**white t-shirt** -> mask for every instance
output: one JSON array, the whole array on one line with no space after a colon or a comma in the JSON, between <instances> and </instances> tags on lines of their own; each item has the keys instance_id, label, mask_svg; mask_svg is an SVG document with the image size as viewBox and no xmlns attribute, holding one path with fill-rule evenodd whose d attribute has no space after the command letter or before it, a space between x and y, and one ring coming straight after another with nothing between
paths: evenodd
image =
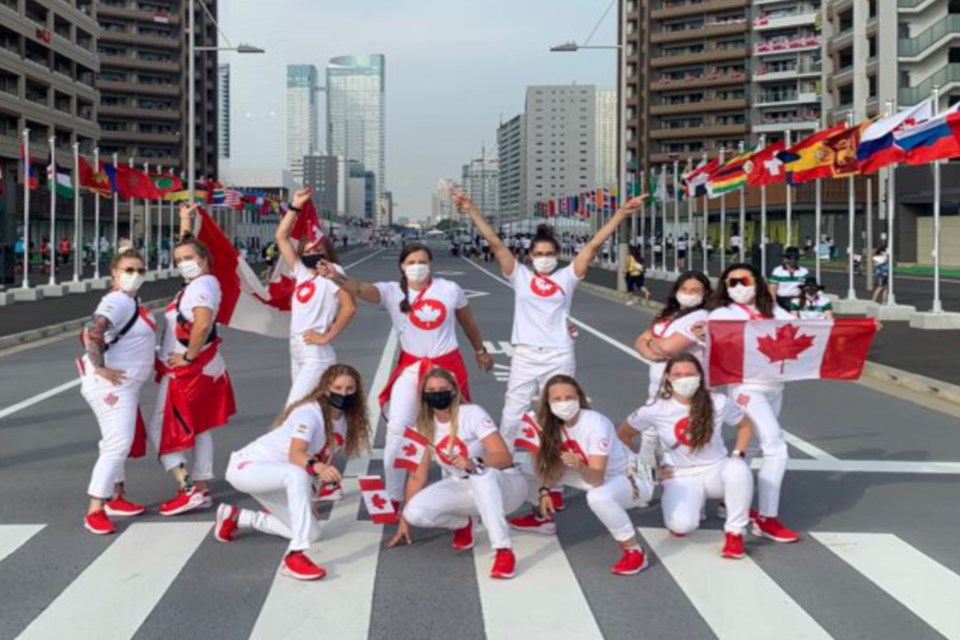
<instances>
[{"instance_id":1,"label":"white t-shirt","mask_svg":"<svg viewBox=\"0 0 960 640\"><path fill-rule=\"evenodd\" d=\"M512 274L507 277L514 289L515 306L511 342L515 345L528 345L538 347L552 347L568 349L573 348L573 341L569 334L567 326L573 299L573 293L580 281L575 275L572 264L555 271L548 276L538 275L530 268L517 262Z\"/></svg>"},{"instance_id":2,"label":"white t-shirt","mask_svg":"<svg viewBox=\"0 0 960 640\"><path fill-rule=\"evenodd\" d=\"M306 441L308 456L323 453L327 464L333 457L327 444L324 419L320 406L315 402L299 406L290 413L282 425L272 429L242 449L241 452L254 460L268 462L288 462L291 439ZM334 433L336 440L333 453L341 446L345 435L346 425L345 419L334 421Z\"/></svg>"},{"instance_id":3,"label":"white t-shirt","mask_svg":"<svg viewBox=\"0 0 960 640\"><path fill-rule=\"evenodd\" d=\"M770 282L777 285L777 290L776 295L779 297L796 297L800 295L802 284L809 275L809 270L802 266L798 266L792 273L785 267L781 265L774 268L771 274Z\"/></svg>"},{"instance_id":4,"label":"white t-shirt","mask_svg":"<svg viewBox=\"0 0 960 640\"><path fill-rule=\"evenodd\" d=\"M705 350L705 345L700 342L692 331L692 327L699 322L705 321L710 314L704 309L700 309L673 320L663 320L653 325L652 330L654 338L667 338L678 333L695 342L686 352L692 354L702 363L704 362ZM660 384L666 368L666 362L652 362L649 367L649 382L650 396L654 395Z\"/></svg>"},{"instance_id":5,"label":"white t-shirt","mask_svg":"<svg viewBox=\"0 0 960 640\"><path fill-rule=\"evenodd\" d=\"M722 435L722 425L738 425L745 417L737 403L721 394L710 393L713 404L713 433L711 438L701 449L694 451L689 445L689 421L690 407L682 404L673 399L658 399L651 404L641 406L628 416L627 423L639 433L649 429L654 429L658 437L662 451L662 463L666 466L684 468L710 465L725 458L728 454Z\"/></svg>"},{"instance_id":6,"label":"white t-shirt","mask_svg":"<svg viewBox=\"0 0 960 640\"><path fill-rule=\"evenodd\" d=\"M219 282L212 274L206 274L198 277L188 283L184 290L166 307L164 336L161 349L161 359L165 361L171 354L181 354L186 352L187 348L177 340L176 333L178 299L180 312L187 321L192 323L194 319L194 307L205 307L211 309L215 321L221 301L221 290ZM204 349L210 345L204 345Z\"/></svg>"},{"instance_id":7,"label":"white t-shirt","mask_svg":"<svg viewBox=\"0 0 960 640\"><path fill-rule=\"evenodd\" d=\"M292 301L290 330L292 334L300 334L310 330L320 333L327 332L339 311L340 305L337 294L341 288L329 279L319 276L298 261L293 273L296 283Z\"/></svg>"},{"instance_id":8,"label":"white t-shirt","mask_svg":"<svg viewBox=\"0 0 960 640\"><path fill-rule=\"evenodd\" d=\"M483 450L482 440L493 433L498 432L497 425L485 410L481 406L470 404L460 405L458 413L458 425L456 438L452 446L452 455L460 455L466 458L482 456ZM463 475L462 471L449 464L449 458L446 454L451 448L449 440L451 424L434 420L434 435L435 457L445 474Z\"/></svg>"},{"instance_id":9,"label":"white t-shirt","mask_svg":"<svg viewBox=\"0 0 960 640\"><path fill-rule=\"evenodd\" d=\"M104 337L105 342L109 347L104 355L104 363L107 368L124 370L127 378L141 382L148 380L154 372L156 329L151 314L144 309L138 310L136 300L123 292L113 291L103 296L94 313L95 316L102 316L110 321L112 327L106 331ZM139 316L131 328L114 344L110 344L135 315Z\"/></svg>"},{"instance_id":10,"label":"white t-shirt","mask_svg":"<svg viewBox=\"0 0 960 640\"><path fill-rule=\"evenodd\" d=\"M576 424L572 427L564 427L563 450L571 451L579 455L586 463L590 456L608 456L605 478L624 475L628 466L628 452L617 436L616 429L611 421L603 415L596 411L582 408Z\"/></svg>"},{"instance_id":11,"label":"white t-shirt","mask_svg":"<svg viewBox=\"0 0 960 640\"><path fill-rule=\"evenodd\" d=\"M381 282L374 285L378 289L381 299L380 305L387 310L394 328L398 331L400 344L403 351L417 357L438 357L458 348L455 312L468 305L464 292L457 283L440 278L434 278L418 304L414 304L422 292L409 289L407 299L412 306L409 314L402 313L399 308L403 293L398 282Z\"/></svg>"}]
</instances>

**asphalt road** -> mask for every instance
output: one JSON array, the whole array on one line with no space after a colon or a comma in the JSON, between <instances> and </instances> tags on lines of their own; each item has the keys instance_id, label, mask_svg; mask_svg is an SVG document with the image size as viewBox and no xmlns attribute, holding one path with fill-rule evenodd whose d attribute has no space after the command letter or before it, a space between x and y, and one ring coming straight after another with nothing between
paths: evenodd
<instances>
[{"instance_id":1,"label":"asphalt road","mask_svg":"<svg viewBox=\"0 0 960 640\"><path fill-rule=\"evenodd\" d=\"M0 594L0 638L301 638L684 638L782 638L905 639L960 638L960 549L957 545L960 432L955 418L853 383L807 382L788 386L782 421L791 438L791 468L784 487L782 518L803 533L803 541L785 546L750 537L747 561L720 560L721 521L709 518L702 533L679 541L666 537L658 505L631 513L651 557L651 568L632 578L614 578L607 569L617 556L616 547L577 492L569 492L557 539L515 535L520 574L511 582L495 582L486 577L493 556L482 535L473 552L453 553L448 532L416 530L414 546L390 550L380 544L390 532L368 522L354 491L322 515L324 531L310 553L331 572L326 580L303 585L275 574L285 541L249 532L227 546L211 537L212 511L169 520L152 514L120 523L118 536L94 537L81 528L87 480L96 455L97 428L75 385L38 401L37 395L75 381L75 341L64 340L0 358ZM578 374L597 409L618 421L643 401L648 375L627 346L650 318L642 312L580 291L573 307L579 325ZM217 471L222 475L229 453L262 433L279 410L290 385L286 342L225 330L225 353L237 392L240 413L231 425L216 434ZM442 256L434 270L464 286L498 369L491 375L470 371L475 400L499 417L509 356L512 295L507 286L472 263ZM393 357L386 313L361 302L359 315L336 346L341 359L360 368L369 389ZM150 458L129 463L126 482L131 497L156 506L173 488ZM351 255L346 264L368 257L349 272L370 281L396 278L396 252ZM221 480L212 484L215 499L253 506ZM381 472L377 451L370 460L351 463L347 475ZM153 389L142 398L145 411L153 405Z\"/></svg>"}]
</instances>

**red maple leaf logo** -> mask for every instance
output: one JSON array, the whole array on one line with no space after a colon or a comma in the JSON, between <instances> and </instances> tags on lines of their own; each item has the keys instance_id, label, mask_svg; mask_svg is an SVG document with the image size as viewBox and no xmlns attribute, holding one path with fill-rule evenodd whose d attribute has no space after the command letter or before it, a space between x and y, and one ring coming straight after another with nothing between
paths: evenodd
<instances>
[{"instance_id":1,"label":"red maple leaf logo","mask_svg":"<svg viewBox=\"0 0 960 640\"><path fill-rule=\"evenodd\" d=\"M405 457L413 458L417 451L417 447L412 444L408 444L402 447L402 449Z\"/></svg>"},{"instance_id":2,"label":"red maple leaf logo","mask_svg":"<svg viewBox=\"0 0 960 640\"><path fill-rule=\"evenodd\" d=\"M118 396L117 396L111 392L104 398L104 402L111 407L117 404L119 400Z\"/></svg>"},{"instance_id":3,"label":"red maple leaf logo","mask_svg":"<svg viewBox=\"0 0 960 640\"><path fill-rule=\"evenodd\" d=\"M801 354L812 346L814 342L814 337L807 335L799 335L799 328L792 324L786 324L777 328L775 336L765 336L758 338L758 350L769 358L771 363L781 362L780 374L784 373L785 364L787 360L797 360Z\"/></svg>"},{"instance_id":4,"label":"red maple leaf logo","mask_svg":"<svg viewBox=\"0 0 960 640\"><path fill-rule=\"evenodd\" d=\"M371 499L372 505L378 510L383 510L388 502L379 494L375 494Z\"/></svg>"},{"instance_id":5,"label":"red maple leaf logo","mask_svg":"<svg viewBox=\"0 0 960 640\"><path fill-rule=\"evenodd\" d=\"M526 427L523 431L523 435L527 437L528 438L533 438L537 435L534 429L530 427Z\"/></svg>"}]
</instances>

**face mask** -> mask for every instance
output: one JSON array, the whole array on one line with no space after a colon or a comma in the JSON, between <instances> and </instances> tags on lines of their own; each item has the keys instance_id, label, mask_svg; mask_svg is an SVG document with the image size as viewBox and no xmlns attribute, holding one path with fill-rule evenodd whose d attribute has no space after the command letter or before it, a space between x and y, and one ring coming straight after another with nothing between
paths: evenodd
<instances>
[{"instance_id":1,"label":"face mask","mask_svg":"<svg viewBox=\"0 0 960 640\"><path fill-rule=\"evenodd\" d=\"M349 410L351 408L356 404L357 398L357 394L341 394L333 392L329 392L327 397L330 405L336 409L343 411Z\"/></svg>"},{"instance_id":2,"label":"face mask","mask_svg":"<svg viewBox=\"0 0 960 640\"><path fill-rule=\"evenodd\" d=\"M564 400L566 401L551 402L550 407L551 413L558 418L565 421L568 421L577 415L581 408L578 400Z\"/></svg>"},{"instance_id":3,"label":"face mask","mask_svg":"<svg viewBox=\"0 0 960 640\"><path fill-rule=\"evenodd\" d=\"M408 281L418 284L425 282L430 276L430 266L427 264L413 264L404 268L404 273Z\"/></svg>"},{"instance_id":4,"label":"face mask","mask_svg":"<svg viewBox=\"0 0 960 640\"><path fill-rule=\"evenodd\" d=\"M557 258L550 256L541 256L533 259L532 263L535 270L539 273L548 274L554 271L557 266Z\"/></svg>"},{"instance_id":5,"label":"face mask","mask_svg":"<svg viewBox=\"0 0 960 640\"><path fill-rule=\"evenodd\" d=\"M703 300L703 296L700 294L689 294L681 292L677 292L676 298L680 306L685 309L699 306Z\"/></svg>"},{"instance_id":6,"label":"face mask","mask_svg":"<svg viewBox=\"0 0 960 640\"><path fill-rule=\"evenodd\" d=\"M749 304L753 302L755 298L755 286L750 286L738 285L728 289L728 294L733 301L740 304Z\"/></svg>"},{"instance_id":7,"label":"face mask","mask_svg":"<svg viewBox=\"0 0 960 640\"><path fill-rule=\"evenodd\" d=\"M144 276L137 273L127 274L129 273L122 273L119 278L119 284L122 291L131 294L135 294L141 286L145 280Z\"/></svg>"},{"instance_id":8,"label":"face mask","mask_svg":"<svg viewBox=\"0 0 960 640\"><path fill-rule=\"evenodd\" d=\"M181 276L186 280L191 280L201 275L202 270L197 261L192 260L188 261L181 261L178 265L178 270Z\"/></svg>"},{"instance_id":9,"label":"face mask","mask_svg":"<svg viewBox=\"0 0 960 640\"><path fill-rule=\"evenodd\" d=\"M671 388L675 394L683 398L691 398L697 391L700 388L701 380L700 376L690 376L671 380L670 382Z\"/></svg>"},{"instance_id":10,"label":"face mask","mask_svg":"<svg viewBox=\"0 0 960 640\"><path fill-rule=\"evenodd\" d=\"M444 410L450 407L453 401L454 395L452 390L447 390L443 391L423 392L423 399L426 404L433 409L438 410Z\"/></svg>"},{"instance_id":11,"label":"face mask","mask_svg":"<svg viewBox=\"0 0 960 640\"><path fill-rule=\"evenodd\" d=\"M301 261L306 268L311 269L315 269L320 262L325 257L321 254L312 254L308 255L301 256Z\"/></svg>"}]
</instances>

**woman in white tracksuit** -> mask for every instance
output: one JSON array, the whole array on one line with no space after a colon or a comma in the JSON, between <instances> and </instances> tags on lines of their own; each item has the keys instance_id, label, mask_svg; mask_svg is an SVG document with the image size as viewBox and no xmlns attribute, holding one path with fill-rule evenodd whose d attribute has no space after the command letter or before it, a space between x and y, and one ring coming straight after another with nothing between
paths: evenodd
<instances>
[{"instance_id":1,"label":"woman in white tracksuit","mask_svg":"<svg viewBox=\"0 0 960 640\"><path fill-rule=\"evenodd\" d=\"M648 565L627 510L647 505L653 493L653 486L647 479L629 474L628 450L618 438L614 423L598 412L590 409L585 393L575 379L561 374L548 380L541 396L537 417L537 421L542 430L539 449L534 458L536 477L530 478L528 499L540 508L529 515L513 518L509 522L514 529L553 536L557 531L553 515L555 509L549 488L560 484L585 491L589 507L608 530L619 545L622 556L610 569L613 574L624 576L639 573Z\"/></svg>"},{"instance_id":2,"label":"woman in white tracksuit","mask_svg":"<svg viewBox=\"0 0 960 640\"><path fill-rule=\"evenodd\" d=\"M85 353L78 361L81 378L81 393L93 411L100 429L99 455L91 476L88 492L90 499L84 525L87 530L99 535L113 533L116 529L108 516L135 516L144 512L146 507L127 501L124 495L125 460L131 455L138 426L142 429L139 413L139 392L153 373L156 327L149 313L138 304L137 292L144 280L145 266L143 258L131 249L117 255L112 262L113 290L103 297L82 334Z\"/></svg>"},{"instance_id":3,"label":"woman in white tracksuit","mask_svg":"<svg viewBox=\"0 0 960 640\"><path fill-rule=\"evenodd\" d=\"M337 255L331 241L323 234L317 241L305 236L295 247L291 239L291 234L303 205L310 200L312 189L303 189L295 193L291 204L276 231L276 240L282 258L291 272L296 282L291 304L290 337L290 352L292 385L285 404L290 405L314 389L326 369L338 360L332 342L340 335L356 314L356 305L353 297L330 280L320 276L316 268L322 259L339 269Z\"/></svg>"},{"instance_id":4,"label":"woman in white tracksuit","mask_svg":"<svg viewBox=\"0 0 960 640\"><path fill-rule=\"evenodd\" d=\"M794 542L800 539L798 534L782 524L779 518L779 500L788 460L788 450L779 421L784 387L784 383L749 383L729 386L727 395L736 402L751 420L758 438L763 460L757 479L758 511L751 513L754 534L764 536L779 542ZM722 274L714 298L708 321L731 320L792 319L790 314L775 303L761 274L749 264L731 264Z\"/></svg>"},{"instance_id":5,"label":"woman in white tracksuit","mask_svg":"<svg viewBox=\"0 0 960 640\"><path fill-rule=\"evenodd\" d=\"M244 510L225 503L218 506L214 536L218 541L231 543L238 529L248 528L290 539L290 544L282 562L281 572L296 579L313 580L321 578L327 573L304 553L319 536L319 526L312 513L310 497L313 477L339 484L341 475L335 464L336 455L341 452L348 458L357 456L370 448L370 429L360 374L349 365L335 364L326 370L317 386L306 396L286 408L276 421L273 429L230 456L225 479L238 491L249 494L264 507L263 511Z\"/></svg>"},{"instance_id":6,"label":"woman in white tracksuit","mask_svg":"<svg viewBox=\"0 0 960 640\"><path fill-rule=\"evenodd\" d=\"M524 502L528 484L519 470L513 467L512 457L496 425L484 409L477 405L463 403L454 374L436 367L427 374L421 387L422 402L416 429L431 443L416 471L408 477L405 503L399 527L389 546L395 546L399 541L411 542L409 526L454 529L453 547L458 550L470 549L474 546L473 518L481 517L496 555L490 576L497 579L511 579L515 574L516 560L512 550L506 516ZM443 479L427 486L430 457L435 457L443 472Z\"/></svg>"},{"instance_id":7,"label":"woman in white tracksuit","mask_svg":"<svg viewBox=\"0 0 960 640\"><path fill-rule=\"evenodd\" d=\"M663 487L661 502L665 526L675 536L682 537L699 528L701 511L707 498L722 498L726 506L725 543L721 553L723 557L737 559L744 557L743 535L749 523L749 512L753 491L753 477L744 459L752 432L752 424L735 402L723 395L709 392L704 383L702 364L696 356L686 353L668 360L659 392L647 403L631 413L617 431L621 441L633 451L637 451L636 438L639 433L643 443L639 450L641 458L647 466L657 469L657 476ZM737 427L735 448L728 454L721 431L724 424Z\"/></svg>"}]
</instances>

